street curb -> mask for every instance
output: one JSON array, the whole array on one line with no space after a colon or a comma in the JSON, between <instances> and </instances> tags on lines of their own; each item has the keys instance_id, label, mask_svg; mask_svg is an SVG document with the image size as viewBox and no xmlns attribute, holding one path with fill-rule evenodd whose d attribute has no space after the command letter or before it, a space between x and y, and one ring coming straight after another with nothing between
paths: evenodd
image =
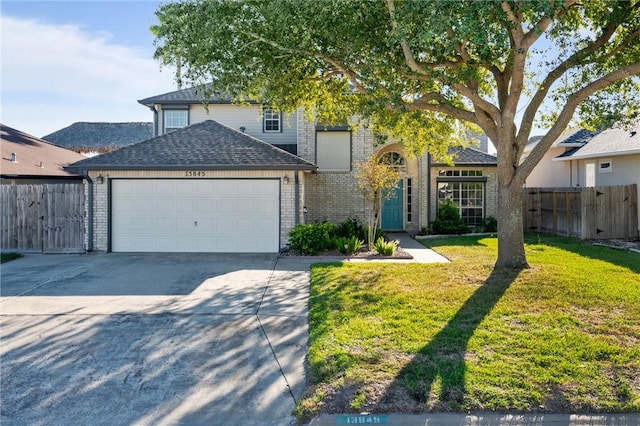
<instances>
[{"instance_id":1,"label":"street curb","mask_svg":"<svg viewBox=\"0 0 640 426\"><path fill-rule=\"evenodd\" d=\"M313 426L358 425L372 425L383 424L391 426L479 426L483 425L498 426L544 426L548 425L559 426L640 426L640 413L604 414L548 414L544 413L528 414L508 414L488 413L466 414L443 413L425 414L324 414L313 419L306 425Z\"/></svg>"}]
</instances>

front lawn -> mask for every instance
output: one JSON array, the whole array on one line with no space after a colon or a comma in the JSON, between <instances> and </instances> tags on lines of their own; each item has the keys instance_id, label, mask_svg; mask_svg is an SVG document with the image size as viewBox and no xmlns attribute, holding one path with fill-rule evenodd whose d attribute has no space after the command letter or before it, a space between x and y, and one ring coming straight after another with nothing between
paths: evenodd
<instances>
[{"instance_id":1,"label":"front lawn","mask_svg":"<svg viewBox=\"0 0 640 426\"><path fill-rule=\"evenodd\" d=\"M519 412L609 412L640 411L640 254L592 246L575 239L531 236L527 240L526 250L531 269L502 275L492 274L492 266L497 256L497 239L477 236L429 240L425 243L453 261L449 264L393 264L381 263L317 264L312 267L310 306L310 345L308 355L309 388L296 410L301 419L305 419L320 412L514 411Z\"/></svg>"}]
</instances>

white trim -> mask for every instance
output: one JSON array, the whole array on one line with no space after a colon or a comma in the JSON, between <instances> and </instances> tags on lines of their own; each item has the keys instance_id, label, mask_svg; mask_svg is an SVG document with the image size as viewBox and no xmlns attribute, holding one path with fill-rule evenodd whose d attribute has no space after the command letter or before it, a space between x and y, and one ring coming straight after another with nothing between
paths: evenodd
<instances>
[{"instance_id":1,"label":"white trim","mask_svg":"<svg viewBox=\"0 0 640 426\"><path fill-rule=\"evenodd\" d=\"M629 155L640 154L640 148L623 151L604 152L580 155L573 155L565 157L556 157L551 160L553 161L567 161L571 160L592 159L602 157L608 157Z\"/></svg>"},{"instance_id":2,"label":"white trim","mask_svg":"<svg viewBox=\"0 0 640 426\"><path fill-rule=\"evenodd\" d=\"M598 173L606 174L607 173L609 174L613 172L613 167L612 160L611 158L607 158L605 159L599 159L598 162ZM607 167L602 167L605 166Z\"/></svg>"}]
</instances>

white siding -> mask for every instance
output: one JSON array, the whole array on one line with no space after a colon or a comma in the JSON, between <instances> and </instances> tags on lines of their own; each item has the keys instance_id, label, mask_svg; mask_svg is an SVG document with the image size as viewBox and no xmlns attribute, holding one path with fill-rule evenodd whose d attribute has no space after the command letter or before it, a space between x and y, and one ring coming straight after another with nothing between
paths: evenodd
<instances>
[{"instance_id":1,"label":"white siding","mask_svg":"<svg viewBox=\"0 0 640 426\"><path fill-rule=\"evenodd\" d=\"M262 107L257 105L210 104L207 109L204 105L189 105L189 124L195 124L207 120L214 120L238 130L243 126L246 133L266 142L274 144L297 144L296 114L289 116L284 116L282 120L282 132L263 132L263 127L261 111ZM159 122L159 129L163 128L163 122ZM160 121L163 115L160 111L158 115ZM170 105L165 107L170 110Z\"/></svg>"}]
</instances>

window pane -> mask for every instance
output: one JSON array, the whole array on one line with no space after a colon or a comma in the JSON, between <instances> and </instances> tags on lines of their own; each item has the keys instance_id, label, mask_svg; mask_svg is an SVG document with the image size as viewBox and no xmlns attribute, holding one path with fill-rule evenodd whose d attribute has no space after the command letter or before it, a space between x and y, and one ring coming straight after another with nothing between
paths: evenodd
<instances>
[{"instance_id":1,"label":"window pane","mask_svg":"<svg viewBox=\"0 0 640 426\"><path fill-rule=\"evenodd\" d=\"M281 127L280 125L281 121L281 114L271 109L265 109L263 113L264 127L264 132L279 132Z\"/></svg>"},{"instance_id":2,"label":"window pane","mask_svg":"<svg viewBox=\"0 0 640 426\"><path fill-rule=\"evenodd\" d=\"M317 143L316 162L320 170L325 171L351 171L351 143L350 132L342 131L321 131L317 133Z\"/></svg>"},{"instance_id":3,"label":"window pane","mask_svg":"<svg viewBox=\"0 0 640 426\"><path fill-rule=\"evenodd\" d=\"M440 182L438 185L438 202L439 204L446 199L451 199L459 206L460 215L468 225L473 226L481 224L484 214L483 209L484 183L480 182Z\"/></svg>"},{"instance_id":4,"label":"window pane","mask_svg":"<svg viewBox=\"0 0 640 426\"><path fill-rule=\"evenodd\" d=\"M188 110L165 110L163 115L164 119L164 128L165 132L173 131L180 128L187 126L188 122Z\"/></svg>"}]
</instances>

